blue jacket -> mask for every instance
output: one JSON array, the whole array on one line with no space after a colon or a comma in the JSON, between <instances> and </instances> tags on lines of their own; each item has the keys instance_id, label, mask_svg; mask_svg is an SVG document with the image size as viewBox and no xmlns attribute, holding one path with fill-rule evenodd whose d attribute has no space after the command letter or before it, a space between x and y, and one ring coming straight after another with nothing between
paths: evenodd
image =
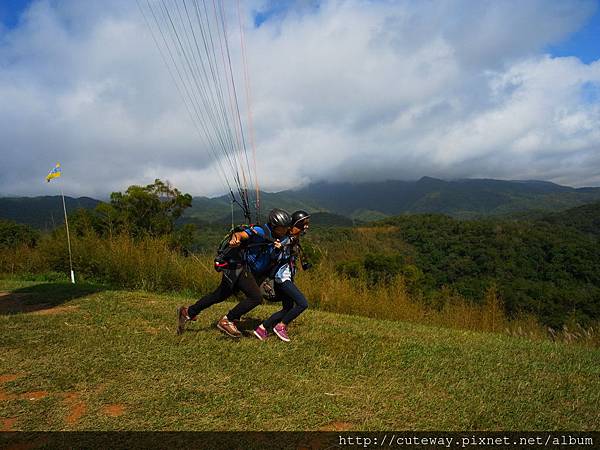
<instances>
[{"instance_id":1,"label":"blue jacket","mask_svg":"<svg viewBox=\"0 0 600 450\"><path fill-rule=\"evenodd\" d=\"M255 275L264 275L275 267L283 252L279 249L275 248L273 243L275 239L272 236L272 231L268 224L261 226L253 226L244 230L249 236L248 241L244 243L245 250L244 255L244 260L247 264L251 272ZM285 248L287 242L289 238L283 237L279 240Z\"/></svg>"}]
</instances>

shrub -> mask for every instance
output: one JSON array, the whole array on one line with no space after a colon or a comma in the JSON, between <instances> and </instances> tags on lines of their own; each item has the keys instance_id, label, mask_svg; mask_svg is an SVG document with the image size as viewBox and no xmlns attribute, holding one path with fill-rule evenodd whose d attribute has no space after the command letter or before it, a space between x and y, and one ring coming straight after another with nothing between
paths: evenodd
<instances>
[{"instance_id":1,"label":"shrub","mask_svg":"<svg viewBox=\"0 0 600 450\"><path fill-rule=\"evenodd\" d=\"M34 247L39 239L40 233L29 226L21 224L18 224L12 221L0 219L0 248L13 248L23 246Z\"/></svg>"}]
</instances>

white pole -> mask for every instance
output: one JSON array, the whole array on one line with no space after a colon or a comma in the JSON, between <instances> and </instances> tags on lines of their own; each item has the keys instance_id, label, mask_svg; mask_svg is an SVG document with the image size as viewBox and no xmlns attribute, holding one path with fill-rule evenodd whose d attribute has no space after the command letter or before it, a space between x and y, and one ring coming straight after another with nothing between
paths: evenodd
<instances>
[{"instance_id":1,"label":"white pole","mask_svg":"<svg viewBox=\"0 0 600 450\"><path fill-rule=\"evenodd\" d=\"M65 221L67 235L68 247L69 255L70 269L71 281L74 285L75 281L74 273L72 263L72 257L70 239L68 223L64 194L61 187L61 194L62 198L63 206Z\"/></svg>"}]
</instances>

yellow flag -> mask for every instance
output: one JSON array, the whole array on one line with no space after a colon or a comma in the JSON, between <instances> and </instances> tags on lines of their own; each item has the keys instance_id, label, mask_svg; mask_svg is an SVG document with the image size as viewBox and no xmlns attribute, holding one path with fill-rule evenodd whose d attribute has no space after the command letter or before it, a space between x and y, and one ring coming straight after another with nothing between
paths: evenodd
<instances>
[{"instance_id":1,"label":"yellow flag","mask_svg":"<svg viewBox=\"0 0 600 450\"><path fill-rule=\"evenodd\" d=\"M56 166L50 171L46 177L46 181L49 182L50 182L50 180L61 176L61 168L60 163L56 163Z\"/></svg>"}]
</instances>

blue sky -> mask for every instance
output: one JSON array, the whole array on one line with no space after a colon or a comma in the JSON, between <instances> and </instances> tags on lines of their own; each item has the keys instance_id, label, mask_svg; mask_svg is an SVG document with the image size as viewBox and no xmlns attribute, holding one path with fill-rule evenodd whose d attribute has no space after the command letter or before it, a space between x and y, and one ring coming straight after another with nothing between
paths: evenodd
<instances>
[{"instance_id":1,"label":"blue sky","mask_svg":"<svg viewBox=\"0 0 600 450\"><path fill-rule=\"evenodd\" d=\"M19 17L31 2L31 0L3 0L0 4L0 20L5 27L9 28L13 28L17 25Z\"/></svg>"},{"instance_id":2,"label":"blue sky","mask_svg":"<svg viewBox=\"0 0 600 450\"><path fill-rule=\"evenodd\" d=\"M302 10L317 10L321 2L318 0L272 0L267 3L265 8L260 11L256 11L254 15L254 23L256 27L260 27L264 23L270 20L276 20L282 18L285 14L291 10L301 11Z\"/></svg>"},{"instance_id":3,"label":"blue sky","mask_svg":"<svg viewBox=\"0 0 600 450\"><path fill-rule=\"evenodd\" d=\"M595 13L586 23L583 28L568 37L565 41L554 45L546 50L554 56L576 56L585 63L589 63L596 60L600 59L600 8L597 3Z\"/></svg>"}]
</instances>

